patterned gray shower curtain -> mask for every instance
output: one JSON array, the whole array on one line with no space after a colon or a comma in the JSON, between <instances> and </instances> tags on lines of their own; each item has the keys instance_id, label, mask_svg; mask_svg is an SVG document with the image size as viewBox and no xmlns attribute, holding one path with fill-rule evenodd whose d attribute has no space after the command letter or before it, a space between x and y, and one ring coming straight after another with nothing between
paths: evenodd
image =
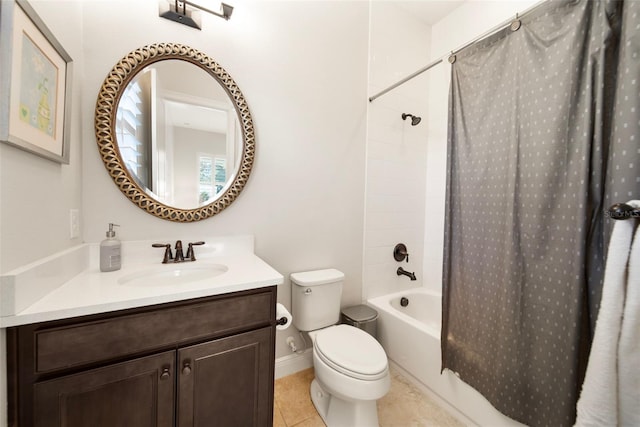
<instances>
[{"instance_id":1,"label":"patterned gray shower curtain","mask_svg":"<svg viewBox=\"0 0 640 427\"><path fill-rule=\"evenodd\" d=\"M573 425L575 418L575 407L582 382L601 291L606 246L612 221L604 214L608 205L640 197L640 1L549 1L525 16L519 31L504 30L460 52L452 68L449 121L447 199L443 283L442 368L451 370L480 392L501 412L523 423L536 426Z\"/></svg>"}]
</instances>

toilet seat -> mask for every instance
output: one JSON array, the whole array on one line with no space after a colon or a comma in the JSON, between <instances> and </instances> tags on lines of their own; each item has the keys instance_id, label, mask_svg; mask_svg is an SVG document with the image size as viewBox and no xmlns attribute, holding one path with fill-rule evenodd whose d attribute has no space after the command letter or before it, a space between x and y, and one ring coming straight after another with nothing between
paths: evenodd
<instances>
[{"instance_id":1,"label":"toilet seat","mask_svg":"<svg viewBox=\"0 0 640 427\"><path fill-rule=\"evenodd\" d=\"M317 332L314 342L314 347L319 358L326 364L337 371L352 378L371 381L380 379L388 374L388 366L386 354L380 344L369 334L357 328L347 325L336 325Z\"/></svg>"}]
</instances>

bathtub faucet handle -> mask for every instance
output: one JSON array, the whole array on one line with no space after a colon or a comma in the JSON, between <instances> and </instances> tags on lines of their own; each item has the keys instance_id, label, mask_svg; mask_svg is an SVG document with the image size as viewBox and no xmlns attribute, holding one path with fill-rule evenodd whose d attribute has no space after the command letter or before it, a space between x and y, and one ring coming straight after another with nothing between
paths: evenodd
<instances>
[{"instance_id":1,"label":"bathtub faucet handle","mask_svg":"<svg viewBox=\"0 0 640 427\"><path fill-rule=\"evenodd\" d=\"M393 254L395 260L399 262L400 262L406 259L407 264L409 261L409 255L407 251L406 245L402 243L400 243L395 246Z\"/></svg>"}]
</instances>

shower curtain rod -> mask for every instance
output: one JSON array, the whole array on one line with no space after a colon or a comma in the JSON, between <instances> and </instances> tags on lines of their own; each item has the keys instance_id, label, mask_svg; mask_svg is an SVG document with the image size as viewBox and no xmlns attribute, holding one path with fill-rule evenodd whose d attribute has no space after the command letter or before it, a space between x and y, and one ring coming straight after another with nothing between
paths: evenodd
<instances>
[{"instance_id":1,"label":"shower curtain rod","mask_svg":"<svg viewBox=\"0 0 640 427\"><path fill-rule=\"evenodd\" d=\"M449 58L449 62L451 63L455 62L455 54L483 39L517 22L523 16L531 12L548 1L549 0L542 0L520 13L516 13L516 17L504 21L459 47L448 54L446 54L406 77L369 98L369 102L371 102L390 91L434 67L444 61L445 58ZM519 25L514 30L514 31L518 29Z\"/></svg>"}]
</instances>

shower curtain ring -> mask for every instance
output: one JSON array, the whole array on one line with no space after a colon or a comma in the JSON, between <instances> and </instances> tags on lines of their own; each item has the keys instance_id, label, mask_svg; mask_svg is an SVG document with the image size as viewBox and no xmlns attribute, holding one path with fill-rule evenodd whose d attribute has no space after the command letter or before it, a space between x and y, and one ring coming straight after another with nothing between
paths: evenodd
<instances>
[{"instance_id":1,"label":"shower curtain ring","mask_svg":"<svg viewBox=\"0 0 640 427\"><path fill-rule=\"evenodd\" d=\"M521 26L521 22L519 19L519 15L517 12L514 21L511 22L510 27L511 31L514 32L518 30Z\"/></svg>"}]
</instances>

